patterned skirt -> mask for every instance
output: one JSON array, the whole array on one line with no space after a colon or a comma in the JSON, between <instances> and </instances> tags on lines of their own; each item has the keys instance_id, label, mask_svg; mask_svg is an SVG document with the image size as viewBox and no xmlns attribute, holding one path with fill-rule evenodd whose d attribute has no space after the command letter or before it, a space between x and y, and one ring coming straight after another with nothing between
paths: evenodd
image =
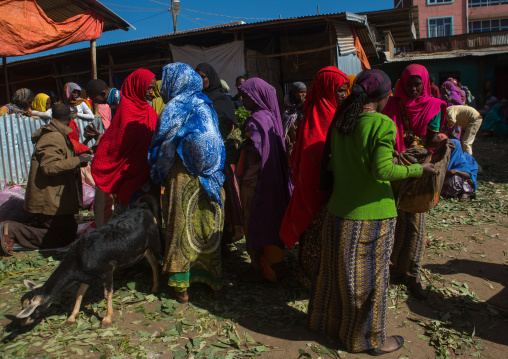
<instances>
[{"instance_id":1,"label":"patterned skirt","mask_svg":"<svg viewBox=\"0 0 508 359\"><path fill-rule=\"evenodd\" d=\"M224 210L216 203L212 202L200 183L199 178L190 174L181 159L177 157L168 176L162 206L163 217L166 224L166 241L164 263L162 271L170 274L168 284L177 291L184 291L194 282L201 282L206 284L214 290L222 289L221 270L221 239L224 222ZM224 204L224 190L222 190L222 200Z\"/></svg>"},{"instance_id":2,"label":"patterned skirt","mask_svg":"<svg viewBox=\"0 0 508 359\"><path fill-rule=\"evenodd\" d=\"M398 210L397 225L396 225L393 251L391 257L391 261L397 274L408 275L418 278L419 273L420 263L424 255L426 237L425 224L425 218L424 213L411 213Z\"/></svg>"},{"instance_id":3,"label":"patterned skirt","mask_svg":"<svg viewBox=\"0 0 508 359\"><path fill-rule=\"evenodd\" d=\"M299 239L298 259L298 263L294 271L295 277L303 287L310 289L312 281L319 267L319 261L321 249L323 223L327 212L326 204L318 213L312 222L302 234Z\"/></svg>"},{"instance_id":4,"label":"patterned skirt","mask_svg":"<svg viewBox=\"0 0 508 359\"><path fill-rule=\"evenodd\" d=\"M325 334L340 340L349 352L359 352L383 346L386 338L386 318L389 278L389 262L393 241L396 219L372 220L349 220L335 216L327 211L324 221L322 235L322 245L319 263L319 270L313 281L309 305L309 326L311 330Z\"/></svg>"}]
</instances>

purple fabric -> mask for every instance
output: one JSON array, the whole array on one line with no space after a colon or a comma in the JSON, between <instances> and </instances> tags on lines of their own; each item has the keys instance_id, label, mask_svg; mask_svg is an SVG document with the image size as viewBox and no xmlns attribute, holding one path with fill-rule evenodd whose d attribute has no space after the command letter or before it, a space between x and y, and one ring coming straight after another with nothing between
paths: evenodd
<instances>
[{"instance_id":1,"label":"purple fabric","mask_svg":"<svg viewBox=\"0 0 508 359\"><path fill-rule=\"evenodd\" d=\"M447 102L447 107L455 105L463 105L461 97L461 94L459 90L453 83L449 81L445 81L442 86L447 90L448 90L448 94L451 99L452 102ZM441 95L441 99L445 101L446 101L444 95L445 95L444 90Z\"/></svg>"},{"instance_id":2,"label":"purple fabric","mask_svg":"<svg viewBox=\"0 0 508 359\"><path fill-rule=\"evenodd\" d=\"M278 234L285 211L290 199L290 193L288 173L288 164L285 152L285 145L282 124L275 89L260 78L251 78L238 87L251 98L258 106L244 122L244 131L249 132L254 146L262 159L259 181L255 191L248 232L246 237L248 249L272 245L284 246Z\"/></svg>"}]
</instances>

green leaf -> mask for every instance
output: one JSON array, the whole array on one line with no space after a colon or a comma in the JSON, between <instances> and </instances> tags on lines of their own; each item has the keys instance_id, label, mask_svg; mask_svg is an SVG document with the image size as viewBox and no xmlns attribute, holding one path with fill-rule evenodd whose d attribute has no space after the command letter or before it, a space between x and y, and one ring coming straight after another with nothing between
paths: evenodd
<instances>
[{"instance_id":1,"label":"green leaf","mask_svg":"<svg viewBox=\"0 0 508 359\"><path fill-rule=\"evenodd\" d=\"M417 335L418 338L426 341L429 341L431 338L425 335L422 335L421 334Z\"/></svg>"},{"instance_id":2,"label":"green leaf","mask_svg":"<svg viewBox=\"0 0 508 359\"><path fill-rule=\"evenodd\" d=\"M299 354L300 354L298 358L296 359L302 358L306 358L310 359L313 357L310 354L306 353L303 349L299 349Z\"/></svg>"},{"instance_id":3,"label":"green leaf","mask_svg":"<svg viewBox=\"0 0 508 359\"><path fill-rule=\"evenodd\" d=\"M130 290L134 291L136 288L136 282L129 282L128 284L127 282L127 286Z\"/></svg>"},{"instance_id":4,"label":"green leaf","mask_svg":"<svg viewBox=\"0 0 508 359\"><path fill-rule=\"evenodd\" d=\"M254 344L257 342L249 335L250 334L246 332L245 335L246 343L250 344Z\"/></svg>"},{"instance_id":5,"label":"green leaf","mask_svg":"<svg viewBox=\"0 0 508 359\"><path fill-rule=\"evenodd\" d=\"M174 359L181 359L185 357L186 355L187 357L187 352L185 351L172 351L173 355L174 355Z\"/></svg>"}]
</instances>

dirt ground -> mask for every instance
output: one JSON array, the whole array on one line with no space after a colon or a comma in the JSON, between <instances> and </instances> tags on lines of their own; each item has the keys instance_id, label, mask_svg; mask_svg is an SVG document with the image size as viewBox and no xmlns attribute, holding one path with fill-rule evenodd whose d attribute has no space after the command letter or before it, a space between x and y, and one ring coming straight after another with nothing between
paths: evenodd
<instances>
[{"instance_id":1,"label":"dirt ground","mask_svg":"<svg viewBox=\"0 0 508 359\"><path fill-rule=\"evenodd\" d=\"M335 340L309 331L306 327L306 315L309 293L290 275L278 284L255 284L242 282L239 274L249 266L244 241L231 247L231 255L224 260L224 280L232 287L220 301L213 301L206 286L194 285L190 290L190 303L182 306L173 300L166 285L161 285L159 296L150 295L151 273L148 263L140 263L115 280L114 308L115 314L113 326L106 330L100 329L100 321L106 310L101 287L93 287L85 296L82 308L75 325L65 326L66 315L70 314L77 285L67 288L48 310L44 318L28 328L21 328L13 316L20 311L20 297L27 291L23 283L24 278L42 284L62 259L62 254L46 253L16 253L14 257L0 261L0 358L25 357L51 358L56 357L127 358L244 358L251 357L274 358L367 358L368 354L351 354L344 352ZM405 347L385 358L464 358L469 357L508 358L508 219L508 140L478 138L474 147L475 157L483 169L479 182L477 199L467 203L443 199L426 217L428 235L433 244L426 250L421 277L430 299L422 302L412 298L404 285L393 283L390 288L387 333L403 335L406 340ZM289 263L294 264L297 252L297 247L288 254Z\"/></svg>"}]
</instances>

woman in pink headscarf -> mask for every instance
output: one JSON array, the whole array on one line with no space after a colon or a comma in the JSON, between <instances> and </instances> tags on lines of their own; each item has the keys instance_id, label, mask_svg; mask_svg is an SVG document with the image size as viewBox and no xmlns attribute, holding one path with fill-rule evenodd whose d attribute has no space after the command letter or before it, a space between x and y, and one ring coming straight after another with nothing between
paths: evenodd
<instances>
[{"instance_id":1,"label":"woman in pink headscarf","mask_svg":"<svg viewBox=\"0 0 508 359\"><path fill-rule=\"evenodd\" d=\"M439 143L437 136L446 118L446 102L431 96L431 87L427 70L423 65L413 64L406 67L401 75L399 84L396 88L394 95L389 100L383 111L384 114L394 120L397 128L395 151L401 152L414 146L433 148ZM409 213L398 210L398 216L396 225L394 246L391 258L395 271L404 276L409 287L418 298L425 299L426 295L421 286L419 279L420 262L423 257L425 245L425 222L424 213Z\"/></svg>"}]
</instances>

